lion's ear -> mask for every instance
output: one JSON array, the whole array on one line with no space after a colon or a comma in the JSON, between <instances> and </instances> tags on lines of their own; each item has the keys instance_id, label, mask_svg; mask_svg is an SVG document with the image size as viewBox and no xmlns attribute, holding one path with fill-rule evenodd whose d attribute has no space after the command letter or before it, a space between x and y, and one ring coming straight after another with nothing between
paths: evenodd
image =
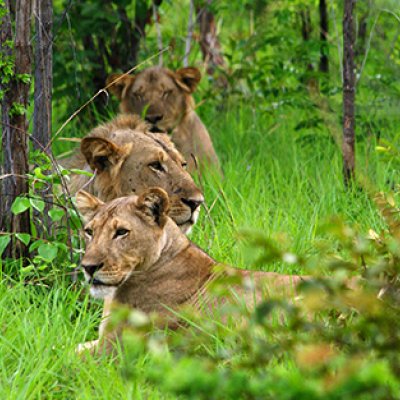
<instances>
[{"instance_id":1,"label":"lion's ear","mask_svg":"<svg viewBox=\"0 0 400 400\"><path fill-rule=\"evenodd\" d=\"M135 79L135 77L131 75L117 74L112 74L107 77L106 82L106 86L109 86L108 90L120 100L125 96L126 89L132 84Z\"/></svg>"},{"instance_id":2,"label":"lion's ear","mask_svg":"<svg viewBox=\"0 0 400 400\"><path fill-rule=\"evenodd\" d=\"M131 144L127 144L123 146L119 146L112 142L104 138L94 137L83 138L81 142L81 151L92 170L96 170L100 173L111 166L117 165L122 159L124 159L131 149Z\"/></svg>"},{"instance_id":3,"label":"lion's ear","mask_svg":"<svg viewBox=\"0 0 400 400\"><path fill-rule=\"evenodd\" d=\"M159 188L151 188L144 191L138 198L136 204L137 208L141 214L144 218L152 223L156 222L155 223L161 227L165 225L170 206L169 202L169 198L167 194L163 189Z\"/></svg>"},{"instance_id":4,"label":"lion's ear","mask_svg":"<svg viewBox=\"0 0 400 400\"><path fill-rule=\"evenodd\" d=\"M98 210L100 206L104 204L101 200L94 196L82 190L76 193L76 205L84 220L86 222L90 221Z\"/></svg>"},{"instance_id":5,"label":"lion's ear","mask_svg":"<svg viewBox=\"0 0 400 400\"><path fill-rule=\"evenodd\" d=\"M201 73L197 68L193 67L187 67L179 69L175 72L176 79L176 83L184 90L190 93L192 93L196 90L197 86L201 79Z\"/></svg>"}]
</instances>

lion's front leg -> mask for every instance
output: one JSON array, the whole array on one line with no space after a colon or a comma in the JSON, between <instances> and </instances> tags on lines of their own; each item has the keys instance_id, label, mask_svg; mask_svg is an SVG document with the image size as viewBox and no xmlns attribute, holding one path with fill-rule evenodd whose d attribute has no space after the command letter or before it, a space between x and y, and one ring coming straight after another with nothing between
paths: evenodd
<instances>
[{"instance_id":1,"label":"lion's front leg","mask_svg":"<svg viewBox=\"0 0 400 400\"><path fill-rule=\"evenodd\" d=\"M85 351L89 351L93 355L99 348L100 339L104 336L104 334L106 327L107 320L109 316L111 308L112 300L111 296L110 298L105 298L102 316L102 320L100 324L99 331L99 339L94 340L79 344L76 348L75 352L78 354L82 354Z\"/></svg>"}]
</instances>

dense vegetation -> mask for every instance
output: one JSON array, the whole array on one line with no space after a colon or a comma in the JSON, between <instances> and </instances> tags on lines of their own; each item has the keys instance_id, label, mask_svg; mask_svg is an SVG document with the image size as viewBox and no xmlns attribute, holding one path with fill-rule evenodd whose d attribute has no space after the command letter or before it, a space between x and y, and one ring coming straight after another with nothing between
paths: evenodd
<instances>
[{"instance_id":1,"label":"dense vegetation","mask_svg":"<svg viewBox=\"0 0 400 400\"><path fill-rule=\"evenodd\" d=\"M196 95L198 113L210 131L224 169L224 180L208 177L201 180L209 213L204 213L190 238L218 260L241 267L314 275L316 279L303 287L301 302L270 298L252 314L238 308L220 311L231 316L225 324L189 313L184 316L193 326L178 333L149 332L145 317L122 310L116 320L129 319L131 328L126 333L124 355L82 359L73 352L77 343L96 338L102 305L89 298L84 287L69 278L83 250L77 233L80 222L66 195L57 193L49 216L56 226L47 238L38 238L42 229L35 227L32 235L18 238L30 245L31 258L28 264L12 259L2 260L0 334L0 398L107 398L158 399L171 398L228 399L398 398L400 394L399 365L398 279L400 248L397 183L399 164L398 138L400 87L396 78L400 73L400 7L395 0L375 0L357 3L356 77L356 182L346 189L343 185L341 147L342 102L341 51L343 1L328 2L329 32L327 44L320 40L318 1L290 0L211 3L210 9L216 18L224 62L212 75L205 74ZM108 2L104 7L94 0L82 2L54 1L54 74L53 133L58 132L66 118L105 85L93 79L101 65L105 74L117 72L104 53L98 54L101 42L109 52L113 48L112 33L121 29L119 7L132 19L137 11L136 2ZM164 65L174 68L182 65L190 2L179 2L162 2L158 10L163 42L171 47L163 54ZM90 128L115 114L117 107L113 99L100 95L59 132L52 151L59 157L77 145L64 139L82 137ZM61 182L48 157L36 153L29 186ZM141 62L157 53L157 30L153 19L146 24L146 39L142 40L137 61ZM29 209L39 222L45 206L38 195L14 202L14 213ZM342 287L345 277L364 276L362 288L351 295ZM189 63L202 67L200 46L193 40ZM329 72L319 71L321 51L329 57ZM0 252L8 245L9 237L1 233ZM117 66L122 71L131 68L131 64ZM304 36L304 22L311 21ZM376 294L384 287L380 301ZM155 58L143 66L158 62Z\"/></svg>"}]
</instances>

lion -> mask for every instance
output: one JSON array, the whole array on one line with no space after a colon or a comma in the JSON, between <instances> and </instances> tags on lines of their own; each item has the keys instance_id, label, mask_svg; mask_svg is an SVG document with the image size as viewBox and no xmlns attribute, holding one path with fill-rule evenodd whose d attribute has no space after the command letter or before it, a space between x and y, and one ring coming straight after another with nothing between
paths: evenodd
<instances>
[{"instance_id":1,"label":"lion","mask_svg":"<svg viewBox=\"0 0 400 400\"><path fill-rule=\"evenodd\" d=\"M192 96L201 78L201 73L197 68L191 67L182 68L175 71L160 67L154 67L143 70L136 75L113 74L108 77L106 83L111 93L115 95L120 102L120 110L125 113L131 113L143 116L150 125L152 132L170 132L172 140L188 162L188 171L193 172L197 170L196 160L198 160L201 169L206 166L211 166L221 173L220 163L207 130L194 109L194 101Z\"/></svg>"},{"instance_id":2,"label":"lion","mask_svg":"<svg viewBox=\"0 0 400 400\"><path fill-rule=\"evenodd\" d=\"M89 183L89 178L83 175L74 175L70 184L70 189L73 194L83 187L90 192L106 202L122 196L126 196L136 193L153 186L161 187L168 193L171 203L171 211L170 216L184 233L188 234L197 220L201 205L204 201L204 197L190 175L185 169L186 163L167 135L163 134L155 134L148 131L148 125L133 115L120 115L115 119L92 130L90 134L81 141L80 151L69 163L68 167L95 172L93 182Z\"/></svg>"},{"instance_id":3,"label":"lion","mask_svg":"<svg viewBox=\"0 0 400 400\"><path fill-rule=\"evenodd\" d=\"M107 319L113 303L120 304L149 313L156 312L160 314L168 327L173 329L179 327L180 322L174 311L179 311L184 305L190 305L199 310L203 309L205 304L211 307L216 304L208 294L209 285L218 278L219 273L214 271L217 262L188 239L178 228L169 216L171 206L167 193L159 188L149 188L139 195L119 198L107 203L86 192L82 191L77 194L77 206L85 221L84 230L86 245L86 251L81 263L85 277L90 286L90 292L93 297L106 299L102 323L99 330L101 336L98 340L80 345L78 351L88 349L95 352L101 342L109 347L115 338L116 332L108 332ZM264 292L258 282L265 282L275 287L292 288L305 278L297 275L283 275L271 272L257 272L228 268L243 278L252 280L257 283L255 291L246 292L240 284L235 287L235 293L240 295L250 306L255 300L260 301Z\"/></svg>"}]
</instances>

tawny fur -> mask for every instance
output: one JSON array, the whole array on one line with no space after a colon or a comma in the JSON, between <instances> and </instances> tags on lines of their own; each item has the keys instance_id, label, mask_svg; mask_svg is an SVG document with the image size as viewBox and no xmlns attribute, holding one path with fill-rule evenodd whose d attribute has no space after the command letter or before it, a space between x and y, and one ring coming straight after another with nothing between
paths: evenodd
<instances>
[{"instance_id":1,"label":"tawny fur","mask_svg":"<svg viewBox=\"0 0 400 400\"><path fill-rule=\"evenodd\" d=\"M209 284L218 277L214 270L217 262L195 245L182 233L168 216L169 204L168 196L163 190L156 188L146 191L138 197L132 196L118 199L105 204L89 194L81 192L77 194L77 204L86 222L85 229L87 234L86 252L82 260L82 268L90 270L90 266L102 266L92 275L85 270L85 276L90 281L94 278L107 286L96 284L91 285L91 295L105 298L106 302L104 317L105 322L112 303L123 304L147 313L158 312L168 326L174 328L180 325L175 313L169 310L179 311L182 306L189 305L199 310L216 306L220 300L216 301L208 291ZM231 268L227 271L253 281L255 289L247 291L240 285L233 286L236 295L251 306L265 295L265 286L280 287L293 294L293 288L303 277L264 272L256 272ZM105 342L114 337L115 332L108 332L107 327L103 324L100 330ZM82 344L81 349L89 347ZM124 234L119 237L118 232Z\"/></svg>"},{"instance_id":2,"label":"tawny fur","mask_svg":"<svg viewBox=\"0 0 400 400\"><path fill-rule=\"evenodd\" d=\"M220 164L209 134L206 128L196 113L192 94L195 90L201 78L200 72L197 68L189 67L174 71L159 67L151 67L135 75L128 75L114 74L108 77L107 85L116 82L109 89L120 101L120 110L125 113L131 113L145 116L154 131L170 132L173 141L188 163L188 169L192 172L200 168L212 167L220 172Z\"/></svg>"},{"instance_id":3,"label":"tawny fur","mask_svg":"<svg viewBox=\"0 0 400 400\"><path fill-rule=\"evenodd\" d=\"M168 135L149 132L147 124L134 115L121 114L110 122L101 125L92 130L82 141L80 151L68 162L67 167L96 172L95 176L91 184L87 185L89 178L83 175L74 175L70 184L72 195L82 188L98 197L104 201L109 201L119 197L137 193L147 188L157 186L163 188L171 198L171 211L170 215L186 234L196 221L199 212L199 208L204 199L202 194L190 175L184 168L184 160L173 144ZM192 209L186 200L195 201L199 204L196 209ZM160 163L162 172L153 168L154 163Z\"/></svg>"}]
</instances>

